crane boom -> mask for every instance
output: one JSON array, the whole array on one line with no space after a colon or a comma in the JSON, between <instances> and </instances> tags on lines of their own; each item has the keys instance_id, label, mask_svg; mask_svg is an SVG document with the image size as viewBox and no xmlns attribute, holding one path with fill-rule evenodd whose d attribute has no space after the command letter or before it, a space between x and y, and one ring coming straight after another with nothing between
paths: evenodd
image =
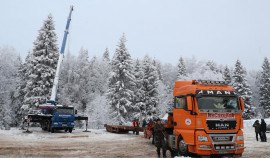
<instances>
[{"instance_id":1,"label":"crane boom","mask_svg":"<svg viewBox=\"0 0 270 158\"><path fill-rule=\"evenodd\" d=\"M67 21L66 28L64 32L65 32L64 35L62 45L60 52L59 58L58 60L57 67L54 80L51 96L50 98L51 104L55 104L57 96L57 92L59 77L61 64L64 57L64 54L66 42L69 31L70 21L71 23L71 17L73 9L73 6L71 6L69 15Z\"/></svg>"}]
</instances>

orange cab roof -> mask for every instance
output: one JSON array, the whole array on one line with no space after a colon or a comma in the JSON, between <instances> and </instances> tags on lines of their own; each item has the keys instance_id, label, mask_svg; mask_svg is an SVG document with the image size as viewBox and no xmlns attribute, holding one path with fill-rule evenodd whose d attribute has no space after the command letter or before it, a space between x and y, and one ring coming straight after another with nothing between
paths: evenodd
<instances>
[{"instance_id":1,"label":"orange cab roof","mask_svg":"<svg viewBox=\"0 0 270 158\"><path fill-rule=\"evenodd\" d=\"M235 91L231 86L225 85L220 85L216 84L210 85L200 84L197 82L193 80L194 81L176 81L175 84L174 89L173 96L185 95L190 94L196 94L196 90L222 90L231 91Z\"/></svg>"}]
</instances>

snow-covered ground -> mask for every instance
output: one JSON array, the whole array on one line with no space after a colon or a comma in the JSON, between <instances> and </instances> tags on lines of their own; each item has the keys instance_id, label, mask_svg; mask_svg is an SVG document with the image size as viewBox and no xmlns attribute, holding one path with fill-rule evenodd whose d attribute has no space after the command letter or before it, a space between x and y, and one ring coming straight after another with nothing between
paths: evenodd
<instances>
[{"instance_id":1,"label":"snow-covered ground","mask_svg":"<svg viewBox=\"0 0 270 158\"><path fill-rule=\"evenodd\" d=\"M70 133L66 133L62 131L58 131L55 133L49 133L38 128L31 128L32 133L23 133L23 131L13 127L11 130L0 130L0 157L95 157L148 157L146 158L156 157L156 148L152 145L150 140L142 138L142 135L134 135L130 132L129 134L119 134L109 133L104 130L89 130L92 132L83 132L83 130L77 129ZM270 142L257 142L255 138L255 133L252 125L255 120L244 121L245 128L244 129L245 144L246 148L242 158L270 158ZM270 119L266 119L267 124L270 124ZM268 139L269 141L269 133L267 133ZM167 153L168 157L169 153Z\"/></svg>"}]
</instances>

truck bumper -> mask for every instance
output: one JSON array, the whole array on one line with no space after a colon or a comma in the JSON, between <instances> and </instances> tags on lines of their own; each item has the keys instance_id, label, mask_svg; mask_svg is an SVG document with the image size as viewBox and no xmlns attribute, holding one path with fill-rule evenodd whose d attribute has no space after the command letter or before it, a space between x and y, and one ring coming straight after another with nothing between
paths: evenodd
<instances>
[{"instance_id":1,"label":"truck bumper","mask_svg":"<svg viewBox=\"0 0 270 158\"><path fill-rule=\"evenodd\" d=\"M52 125L53 128L62 129L70 128L74 128L74 123L72 122L53 122Z\"/></svg>"},{"instance_id":2,"label":"truck bumper","mask_svg":"<svg viewBox=\"0 0 270 158\"><path fill-rule=\"evenodd\" d=\"M189 151L198 155L235 155L235 157L240 156L244 151L244 140L238 141L237 142L237 138L239 135L243 135L243 132L241 130L237 132L239 133L225 134L227 133L221 134L216 133L208 134L207 134L203 131L197 131L196 134L196 139L198 135L199 136L207 136L208 140L208 142L199 142L197 139L195 145L189 147ZM224 139L228 139L229 140L224 140Z\"/></svg>"}]
</instances>

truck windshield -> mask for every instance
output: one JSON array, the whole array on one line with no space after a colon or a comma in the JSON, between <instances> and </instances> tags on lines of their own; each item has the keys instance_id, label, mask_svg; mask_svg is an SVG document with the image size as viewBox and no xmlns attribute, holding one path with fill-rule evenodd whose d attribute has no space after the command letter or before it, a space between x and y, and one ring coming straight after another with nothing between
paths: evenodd
<instances>
[{"instance_id":1,"label":"truck windshield","mask_svg":"<svg viewBox=\"0 0 270 158\"><path fill-rule=\"evenodd\" d=\"M238 101L237 102L237 97L231 97L219 96L221 97L214 96L216 97L210 96L204 96L200 98L197 98L198 104L199 109L207 109L211 110L220 109L239 110Z\"/></svg>"},{"instance_id":2,"label":"truck windshield","mask_svg":"<svg viewBox=\"0 0 270 158\"><path fill-rule=\"evenodd\" d=\"M59 108L56 110L56 113L67 114L73 114L73 109Z\"/></svg>"}]
</instances>

